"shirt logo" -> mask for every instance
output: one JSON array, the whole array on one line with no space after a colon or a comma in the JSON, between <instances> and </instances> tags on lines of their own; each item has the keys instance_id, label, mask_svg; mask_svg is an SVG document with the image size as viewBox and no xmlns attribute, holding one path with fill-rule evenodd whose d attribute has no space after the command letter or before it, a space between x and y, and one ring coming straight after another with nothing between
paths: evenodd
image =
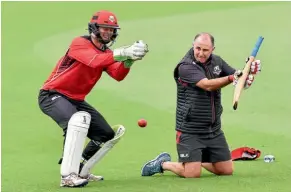
<instances>
[{"instance_id":1,"label":"shirt logo","mask_svg":"<svg viewBox=\"0 0 291 192\"><path fill-rule=\"evenodd\" d=\"M214 74L219 75L220 75L221 71L220 67L219 66L215 66L213 72Z\"/></svg>"}]
</instances>

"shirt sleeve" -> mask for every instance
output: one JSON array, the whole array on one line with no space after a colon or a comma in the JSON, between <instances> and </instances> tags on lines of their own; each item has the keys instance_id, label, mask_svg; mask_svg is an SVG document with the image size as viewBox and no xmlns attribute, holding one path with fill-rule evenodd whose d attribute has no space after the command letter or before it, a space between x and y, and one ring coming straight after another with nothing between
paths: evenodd
<instances>
[{"instance_id":1,"label":"shirt sleeve","mask_svg":"<svg viewBox=\"0 0 291 192\"><path fill-rule=\"evenodd\" d=\"M197 64L189 65L181 64L179 68L179 76L183 82L192 83L196 85L199 81L205 78L207 78L205 74L205 73L202 68L196 65Z\"/></svg>"},{"instance_id":2,"label":"shirt sleeve","mask_svg":"<svg viewBox=\"0 0 291 192\"><path fill-rule=\"evenodd\" d=\"M93 68L100 67L106 67L116 62L113 57L113 53L111 52L105 52L107 53L102 52L98 53L94 48L94 47L90 45L90 42L85 39L79 38L75 38L72 42L69 49L68 54L71 57L84 64Z\"/></svg>"},{"instance_id":3,"label":"shirt sleeve","mask_svg":"<svg viewBox=\"0 0 291 192\"><path fill-rule=\"evenodd\" d=\"M222 70L221 77L223 77L234 74L236 70L229 65L222 59Z\"/></svg>"},{"instance_id":4,"label":"shirt sleeve","mask_svg":"<svg viewBox=\"0 0 291 192\"><path fill-rule=\"evenodd\" d=\"M113 78L118 81L121 81L126 77L130 70L130 68L125 68L124 63L122 62L115 62L115 63L107 67L106 70L107 74Z\"/></svg>"}]
</instances>

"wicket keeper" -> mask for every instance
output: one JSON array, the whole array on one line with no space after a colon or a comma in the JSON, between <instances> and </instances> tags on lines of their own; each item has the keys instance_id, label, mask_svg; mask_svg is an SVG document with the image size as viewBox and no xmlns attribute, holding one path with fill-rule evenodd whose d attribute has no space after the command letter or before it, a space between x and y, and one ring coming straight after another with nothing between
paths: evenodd
<instances>
[{"instance_id":1,"label":"wicket keeper","mask_svg":"<svg viewBox=\"0 0 291 192\"><path fill-rule=\"evenodd\" d=\"M201 174L201 167L217 175L232 175L234 170L230 150L223 131L222 130L221 117L223 110L221 103L221 88L233 83L235 85L238 79L242 74L242 70L236 70L226 63L220 56L213 54L215 47L214 37L208 33L200 33L195 36L192 47L177 65L174 71L174 77L177 87L176 128L176 143L179 162L171 162L171 156L167 152L162 153L152 160L146 163L142 168L142 176L151 176L157 173L162 173L165 171L170 171L184 178L199 178ZM246 81L245 88L249 88L252 84L254 79L254 75L260 71L260 60L252 61L251 69Z\"/></svg>"},{"instance_id":2,"label":"wicket keeper","mask_svg":"<svg viewBox=\"0 0 291 192\"><path fill-rule=\"evenodd\" d=\"M61 167L61 181L60 186L65 187L79 187L87 185L89 181L98 181L103 179L103 177L94 175L88 172L81 172L83 165L90 161L90 166L97 162L98 158L91 160L91 157L99 151L102 151L100 145L105 143L114 138L116 133L101 114L93 107L84 100L101 77L102 73L105 72L117 81L122 81L128 74L132 66L137 60L141 60L148 52L148 46L141 40L135 42L131 45L112 50L108 48L116 41L120 27L116 15L108 11L98 11L91 19L88 25L89 35L81 36L74 38L64 56L60 58L51 74L42 87L39 93L38 101L41 111L53 120L63 129L64 137L63 155L60 161ZM83 151L86 137L88 137L90 141ZM104 156L104 151L97 156L99 157Z\"/></svg>"}]
</instances>

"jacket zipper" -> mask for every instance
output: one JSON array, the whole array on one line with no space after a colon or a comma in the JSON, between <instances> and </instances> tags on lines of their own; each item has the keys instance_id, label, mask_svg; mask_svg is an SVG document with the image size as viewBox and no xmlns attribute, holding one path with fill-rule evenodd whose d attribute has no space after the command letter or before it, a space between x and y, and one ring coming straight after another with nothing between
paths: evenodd
<instances>
[{"instance_id":1,"label":"jacket zipper","mask_svg":"<svg viewBox=\"0 0 291 192\"><path fill-rule=\"evenodd\" d=\"M212 125L215 121L215 115L216 111L215 110L214 99L214 95L212 94L214 94L212 90L211 93L211 98L212 112ZM212 77L209 70L207 66L205 66L205 68L210 78L212 78Z\"/></svg>"}]
</instances>

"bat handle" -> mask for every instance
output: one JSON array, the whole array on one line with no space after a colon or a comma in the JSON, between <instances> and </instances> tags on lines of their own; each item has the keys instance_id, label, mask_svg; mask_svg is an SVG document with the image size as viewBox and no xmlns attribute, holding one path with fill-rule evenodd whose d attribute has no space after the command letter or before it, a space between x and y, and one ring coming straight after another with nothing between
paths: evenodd
<instances>
[{"instance_id":1,"label":"bat handle","mask_svg":"<svg viewBox=\"0 0 291 192\"><path fill-rule=\"evenodd\" d=\"M260 36L257 41L253 50L252 51L251 56L256 57L257 54L262 43L264 39L264 37Z\"/></svg>"}]
</instances>

